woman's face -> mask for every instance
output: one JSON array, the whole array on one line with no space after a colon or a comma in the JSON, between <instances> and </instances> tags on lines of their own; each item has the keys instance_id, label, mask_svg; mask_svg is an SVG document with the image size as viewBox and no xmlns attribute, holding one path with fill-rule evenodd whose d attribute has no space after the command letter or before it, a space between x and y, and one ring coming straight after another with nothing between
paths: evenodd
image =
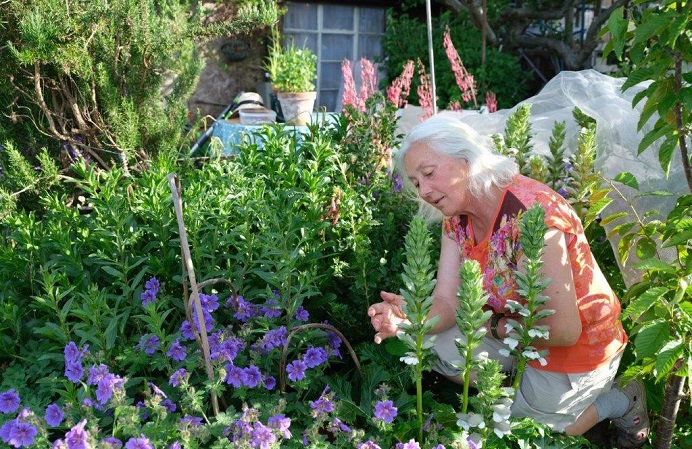
<instances>
[{"instance_id":1,"label":"woman's face","mask_svg":"<svg viewBox=\"0 0 692 449\"><path fill-rule=\"evenodd\" d=\"M456 159L438 153L431 149L427 144L418 142L411 145L404 159L404 164L407 175L417 190L421 198L439 210L446 216L452 216L466 213L466 209L471 195L468 188L468 176L469 163L463 159Z\"/></svg>"}]
</instances>

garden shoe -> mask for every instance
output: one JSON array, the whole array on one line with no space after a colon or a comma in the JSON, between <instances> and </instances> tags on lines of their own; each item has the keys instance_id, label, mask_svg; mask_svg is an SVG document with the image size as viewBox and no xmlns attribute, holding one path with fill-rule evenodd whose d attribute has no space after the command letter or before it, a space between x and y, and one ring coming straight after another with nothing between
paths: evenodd
<instances>
[{"instance_id":1,"label":"garden shoe","mask_svg":"<svg viewBox=\"0 0 692 449\"><path fill-rule=\"evenodd\" d=\"M622 448L641 448L647 441L650 427L650 423L647 412L647 404L645 387L641 381L633 379L625 385L621 385L619 377L615 382L616 388L624 393L628 398L630 403L626 413L622 416L612 420L616 430L616 439L617 447Z\"/></svg>"}]
</instances>

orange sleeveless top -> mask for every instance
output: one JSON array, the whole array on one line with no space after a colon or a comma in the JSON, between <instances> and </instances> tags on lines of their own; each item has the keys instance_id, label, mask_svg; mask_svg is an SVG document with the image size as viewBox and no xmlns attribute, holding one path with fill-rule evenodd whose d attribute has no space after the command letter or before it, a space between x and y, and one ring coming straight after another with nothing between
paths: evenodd
<instances>
[{"instance_id":1,"label":"orange sleeveless top","mask_svg":"<svg viewBox=\"0 0 692 449\"><path fill-rule=\"evenodd\" d=\"M503 197L498 208L492 232L481 241L477 242L472 230L471 222L467 216L458 216L445 219L443 223L443 233L457 242L463 260L470 259L480 262L485 292L489 295L487 305L498 312L505 312L505 302L510 299L520 301L513 273L522 251L518 242L519 228L516 218L518 213L529 208L535 203L541 204L545 211L545 223L548 228L555 228L565 233L582 327L582 332L576 344L569 347L542 347L534 342L538 350L547 349L546 365L542 366L537 362L528 363L535 368L554 372L575 373L591 371L606 362L623 348L628 339L619 319L621 310L619 301L604 277L591 251L580 220L573 208L564 198L542 183L518 174L503 192Z\"/></svg>"}]
</instances>

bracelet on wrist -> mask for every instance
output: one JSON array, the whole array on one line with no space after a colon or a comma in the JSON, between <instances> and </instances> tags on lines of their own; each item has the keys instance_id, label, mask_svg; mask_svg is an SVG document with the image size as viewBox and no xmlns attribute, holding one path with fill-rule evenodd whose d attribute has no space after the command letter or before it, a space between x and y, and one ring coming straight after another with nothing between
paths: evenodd
<instances>
[{"instance_id":1,"label":"bracelet on wrist","mask_svg":"<svg viewBox=\"0 0 692 449\"><path fill-rule=\"evenodd\" d=\"M492 336L496 339L500 340L501 338L499 334L497 329L501 318L505 317L505 314L495 313L492 316L490 324L490 331Z\"/></svg>"}]
</instances>

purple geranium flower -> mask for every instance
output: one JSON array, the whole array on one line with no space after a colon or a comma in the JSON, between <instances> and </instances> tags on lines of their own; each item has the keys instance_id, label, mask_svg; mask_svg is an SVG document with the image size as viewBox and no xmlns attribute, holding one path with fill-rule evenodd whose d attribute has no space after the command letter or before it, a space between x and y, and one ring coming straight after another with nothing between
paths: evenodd
<instances>
[{"instance_id":1,"label":"purple geranium flower","mask_svg":"<svg viewBox=\"0 0 692 449\"><path fill-rule=\"evenodd\" d=\"M66 363L65 371L65 375L71 382L75 383L79 383L84 373L82 365L80 359L75 361L69 362Z\"/></svg>"},{"instance_id":2,"label":"purple geranium flower","mask_svg":"<svg viewBox=\"0 0 692 449\"><path fill-rule=\"evenodd\" d=\"M142 436L138 438L130 438L125 445L125 449L154 449L154 447L146 437Z\"/></svg>"},{"instance_id":3,"label":"purple geranium flower","mask_svg":"<svg viewBox=\"0 0 692 449\"><path fill-rule=\"evenodd\" d=\"M276 437L271 431L271 429L260 422L255 422L253 429L250 436L250 441L251 447L262 449L268 449L272 444L276 442Z\"/></svg>"},{"instance_id":4,"label":"purple geranium flower","mask_svg":"<svg viewBox=\"0 0 692 449\"><path fill-rule=\"evenodd\" d=\"M391 423L397 415L397 408L393 404L392 400L384 400L378 402L375 406L374 414L375 418L384 422L385 423Z\"/></svg>"},{"instance_id":5,"label":"purple geranium flower","mask_svg":"<svg viewBox=\"0 0 692 449\"><path fill-rule=\"evenodd\" d=\"M289 439L293 436L289 430L291 423L291 419L282 414L278 414L269 418L267 423L270 428L278 430L285 439Z\"/></svg>"},{"instance_id":6,"label":"purple geranium flower","mask_svg":"<svg viewBox=\"0 0 692 449\"><path fill-rule=\"evenodd\" d=\"M172 413L176 411L177 410L177 406L174 402L169 399L165 399L161 402L161 406L163 406L168 412Z\"/></svg>"},{"instance_id":7,"label":"purple geranium flower","mask_svg":"<svg viewBox=\"0 0 692 449\"><path fill-rule=\"evenodd\" d=\"M174 387L177 387L187 380L188 373L185 368L181 368L177 370L171 375L171 376L169 380L169 384Z\"/></svg>"},{"instance_id":8,"label":"purple geranium flower","mask_svg":"<svg viewBox=\"0 0 692 449\"><path fill-rule=\"evenodd\" d=\"M146 334L141 337L139 342L137 348L150 355L154 354L156 350L160 345L160 340L158 336L154 334L150 335Z\"/></svg>"},{"instance_id":9,"label":"purple geranium flower","mask_svg":"<svg viewBox=\"0 0 692 449\"><path fill-rule=\"evenodd\" d=\"M380 446L370 440L366 441L357 445L357 449L381 449Z\"/></svg>"},{"instance_id":10,"label":"purple geranium flower","mask_svg":"<svg viewBox=\"0 0 692 449\"><path fill-rule=\"evenodd\" d=\"M318 400L310 402L310 406L314 411L318 415L325 415L330 413L334 411L334 405L332 401L327 397L321 396Z\"/></svg>"},{"instance_id":11,"label":"purple geranium flower","mask_svg":"<svg viewBox=\"0 0 692 449\"><path fill-rule=\"evenodd\" d=\"M262 374L257 366L252 365L243 369L243 382L245 386L250 388L254 388L258 386L262 379Z\"/></svg>"},{"instance_id":12,"label":"purple geranium flower","mask_svg":"<svg viewBox=\"0 0 692 449\"><path fill-rule=\"evenodd\" d=\"M104 363L99 365L92 365L89 370L89 373L87 379L87 385L96 385L109 373L108 368Z\"/></svg>"},{"instance_id":13,"label":"purple geranium flower","mask_svg":"<svg viewBox=\"0 0 692 449\"><path fill-rule=\"evenodd\" d=\"M63 413L60 407L57 404L53 403L48 405L46 409L45 416L45 420L48 425L52 427L56 427L60 425L63 419Z\"/></svg>"},{"instance_id":14,"label":"purple geranium flower","mask_svg":"<svg viewBox=\"0 0 692 449\"><path fill-rule=\"evenodd\" d=\"M265 377L264 377L262 382L263 382L264 387L268 390L272 390L275 388L276 384L276 379L272 376L267 376Z\"/></svg>"},{"instance_id":15,"label":"purple geranium flower","mask_svg":"<svg viewBox=\"0 0 692 449\"><path fill-rule=\"evenodd\" d=\"M413 439L412 439L408 441L410 442L404 443L397 443L395 447L397 448L395 449L421 449L419 443L417 442Z\"/></svg>"},{"instance_id":16,"label":"purple geranium flower","mask_svg":"<svg viewBox=\"0 0 692 449\"><path fill-rule=\"evenodd\" d=\"M309 312L302 306L300 306L297 310L295 314L296 319L300 321L307 322L309 319Z\"/></svg>"},{"instance_id":17,"label":"purple geranium flower","mask_svg":"<svg viewBox=\"0 0 692 449\"><path fill-rule=\"evenodd\" d=\"M65 361L69 363L69 362L73 362L80 361L82 355L80 351L75 342L71 341L64 347L64 353Z\"/></svg>"},{"instance_id":18,"label":"purple geranium flower","mask_svg":"<svg viewBox=\"0 0 692 449\"><path fill-rule=\"evenodd\" d=\"M227 364L226 367L227 373L225 379L226 383L231 385L236 388L242 387L243 383L243 368L235 366L231 364Z\"/></svg>"},{"instance_id":19,"label":"purple geranium flower","mask_svg":"<svg viewBox=\"0 0 692 449\"><path fill-rule=\"evenodd\" d=\"M301 360L293 360L286 368L288 376L291 381L299 381L305 377L305 372L308 366Z\"/></svg>"},{"instance_id":20,"label":"purple geranium flower","mask_svg":"<svg viewBox=\"0 0 692 449\"><path fill-rule=\"evenodd\" d=\"M145 289L151 291L156 295L157 295L160 287L160 282L158 281L156 277L151 277L145 284Z\"/></svg>"},{"instance_id":21,"label":"purple geranium flower","mask_svg":"<svg viewBox=\"0 0 692 449\"><path fill-rule=\"evenodd\" d=\"M118 449L122 448L123 444L121 440L115 437L107 437L103 439L102 438L101 443L107 445L112 449Z\"/></svg>"},{"instance_id":22,"label":"purple geranium flower","mask_svg":"<svg viewBox=\"0 0 692 449\"><path fill-rule=\"evenodd\" d=\"M86 422L86 418L77 424L68 431L65 436L65 442L68 448L73 449L86 449L91 447L91 444L89 442L89 437L87 433L84 429Z\"/></svg>"},{"instance_id":23,"label":"purple geranium flower","mask_svg":"<svg viewBox=\"0 0 692 449\"><path fill-rule=\"evenodd\" d=\"M183 449L181 443L177 441L174 441L169 447L169 449Z\"/></svg>"},{"instance_id":24,"label":"purple geranium flower","mask_svg":"<svg viewBox=\"0 0 692 449\"><path fill-rule=\"evenodd\" d=\"M8 443L10 439L10 435L13 429L17 422L16 420L9 420L4 423L0 428L0 438L3 442Z\"/></svg>"},{"instance_id":25,"label":"purple geranium flower","mask_svg":"<svg viewBox=\"0 0 692 449\"><path fill-rule=\"evenodd\" d=\"M327 352L324 348L320 347L310 347L306 352L303 359L308 368L314 368L326 362L328 356Z\"/></svg>"},{"instance_id":26,"label":"purple geranium flower","mask_svg":"<svg viewBox=\"0 0 692 449\"><path fill-rule=\"evenodd\" d=\"M0 394L0 412L5 413L14 413L18 409L20 402L20 397L14 389L11 389L7 391Z\"/></svg>"},{"instance_id":27,"label":"purple geranium flower","mask_svg":"<svg viewBox=\"0 0 692 449\"><path fill-rule=\"evenodd\" d=\"M171 345L167 352L167 356L169 356L172 360L177 361L183 361L186 357L186 348L180 344L179 339L176 339Z\"/></svg>"},{"instance_id":28,"label":"purple geranium flower","mask_svg":"<svg viewBox=\"0 0 692 449\"><path fill-rule=\"evenodd\" d=\"M200 302L204 310L209 312L213 312L218 309L219 305L218 300L218 296L214 294L209 295L205 294L199 294Z\"/></svg>"},{"instance_id":29,"label":"purple geranium flower","mask_svg":"<svg viewBox=\"0 0 692 449\"><path fill-rule=\"evenodd\" d=\"M26 422L16 422L10 432L8 443L12 446L19 448L22 447L29 447L33 444L38 431L34 426Z\"/></svg>"}]
</instances>

